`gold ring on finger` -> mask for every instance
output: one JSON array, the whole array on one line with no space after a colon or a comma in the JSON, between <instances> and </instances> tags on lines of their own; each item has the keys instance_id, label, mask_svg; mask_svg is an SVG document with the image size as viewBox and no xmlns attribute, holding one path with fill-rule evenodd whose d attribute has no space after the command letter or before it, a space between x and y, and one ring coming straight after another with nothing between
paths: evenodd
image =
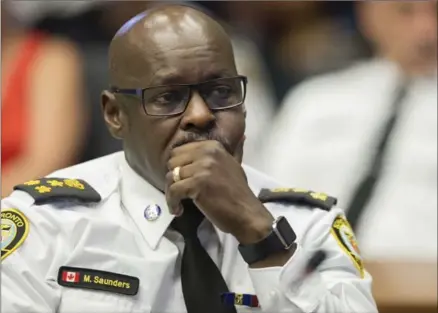
<instances>
[{"instance_id":1,"label":"gold ring on finger","mask_svg":"<svg viewBox=\"0 0 438 313\"><path fill-rule=\"evenodd\" d=\"M174 168L172 172L173 176L174 183L175 182L177 182L181 180L180 174L180 170L181 168L182 167L178 166Z\"/></svg>"}]
</instances>

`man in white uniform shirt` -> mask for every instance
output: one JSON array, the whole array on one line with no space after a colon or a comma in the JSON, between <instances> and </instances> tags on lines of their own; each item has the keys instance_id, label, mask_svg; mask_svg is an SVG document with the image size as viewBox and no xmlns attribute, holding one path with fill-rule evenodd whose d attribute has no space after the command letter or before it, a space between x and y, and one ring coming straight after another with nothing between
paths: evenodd
<instances>
[{"instance_id":1,"label":"man in white uniform shirt","mask_svg":"<svg viewBox=\"0 0 438 313\"><path fill-rule=\"evenodd\" d=\"M293 90L286 99L264 152L263 161L260 168L277 179L292 186L309 187L338 195L340 205L348 210L347 214L356 230L362 253L365 258L399 258L435 260L437 255L437 84L436 73L437 51L437 1L375 1L357 3L361 30L375 48L375 58L354 65L349 68L310 79Z\"/></svg>"},{"instance_id":2,"label":"man in white uniform shirt","mask_svg":"<svg viewBox=\"0 0 438 313\"><path fill-rule=\"evenodd\" d=\"M377 312L371 292L371 278L364 267L354 235L341 210L335 207L336 199L325 194L297 189L286 189L262 174L241 164L245 129L245 108L246 76L238 75L229 38L219 24L203 13L184 6L165 5L140 14L126 23L115 36L109 49L111 89L101 94L104 118L112 135L124 141L124 151L58 171L44 178L31 180L15 187L15 191L2 201L2 277L1 312L73 312L214 313L259 312Z\"/></svg>"}]
</instances>

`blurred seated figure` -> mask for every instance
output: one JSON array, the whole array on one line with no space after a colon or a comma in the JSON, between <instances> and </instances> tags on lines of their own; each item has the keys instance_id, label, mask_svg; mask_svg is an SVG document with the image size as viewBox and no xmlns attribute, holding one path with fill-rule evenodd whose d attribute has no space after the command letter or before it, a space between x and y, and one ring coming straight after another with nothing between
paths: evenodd
<instances>
[{"instance_id":1,"label":"blurred seated figure","mask_svg":"<svg viewBox=\"0 0 438 313\"><path fill-rule=\"evenodd\" d=\"M288 94L265 149L261 169L288 185L321 190L338 197L340 206L345 208L351 223L356 230L363 255L369 259L399 258L429 260L436 261L437 253L437 39L437 1L424 1L370 2L357 2L357 11L361 30L374 49L375 57L339 71L309 79Z\"/></svg>"},{"instance_id":2,"label":"blurred seated figure","mask_svg":"<svg viewBox=\"0 0 438 313\"><path fill-rule=\"evenodd\" d=\"M222 2L204 1L208 3L219 3L225 7L224 14L227 20L241 32L250 38L258 45L273 81L273 85L276 99L275 108L279 108L288 90L309 76L324 73L352 63L352 61L364 56L363 39L357 35L354 19L347 14L354 9L351 1L274 1L253 1L250 5L245 1L226 1ZM343 49L339 49L339 45L343 45Z\"/></svg>"},{"instance_id":3,"label":"blurred seated figure","mask_svg":"<svg viewBox=\"0 0 438 313\"><path fill-rule=\"evenodd\" d=\"M7 9L8 2L3 2L1 11L2 59L2 111L1 130L2 134L1 147L1 176L2 198L9 194L13 186L36 177L43 176L55 170L69 165L76 161L83 140L82 135L86 127L85 119L82 113L82 87L81 61L73 45L63 41L50 38L43 34L27 30Z\"/></svg>"}]
</instances>

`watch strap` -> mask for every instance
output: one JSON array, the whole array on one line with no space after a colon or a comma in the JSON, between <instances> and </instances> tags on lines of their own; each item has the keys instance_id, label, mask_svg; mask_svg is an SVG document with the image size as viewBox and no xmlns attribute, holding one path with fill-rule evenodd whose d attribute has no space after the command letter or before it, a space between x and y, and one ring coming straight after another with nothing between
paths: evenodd
<instances>
[{"instance_id":1,"label":"watch strap","mask_svg":"<svg viewBox=\"0 0 438 313\"><path fill-rule=\"evenodd\" d=\"M296 235L286 218L279 216L273 224L273 229L271 233L266 237L257 243L244 245L240 244L238 247L239 251L246 263L251 264L263 260L271 255L284 250L288 250L295 242L296 238Z\"/></svg>"}]
</instances>

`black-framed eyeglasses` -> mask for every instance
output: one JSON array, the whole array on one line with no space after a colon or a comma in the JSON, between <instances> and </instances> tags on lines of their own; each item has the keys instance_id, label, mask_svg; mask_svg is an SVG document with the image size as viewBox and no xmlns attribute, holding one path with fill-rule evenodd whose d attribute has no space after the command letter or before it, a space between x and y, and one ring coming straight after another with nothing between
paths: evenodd
<instances>
[{"instance_id":1,"label":"black-framed eyeglasses","mask_svg":"<svg viewBox=\"0 0 438 313\"><path fill-rule=\"evenodd\" d=\"M154 86L146 88L130 89L124 89L111 86L110 89L113 93L136 96L141 99L145 113L152 116L170 116L180 114L184 112L191 98L193 89L196 89L205 102L211 110L223 110L239 106L244 103L246 95L247 76L239 76L215 79L195 84L178 84Z\"/></svg>"}]
</instances>

